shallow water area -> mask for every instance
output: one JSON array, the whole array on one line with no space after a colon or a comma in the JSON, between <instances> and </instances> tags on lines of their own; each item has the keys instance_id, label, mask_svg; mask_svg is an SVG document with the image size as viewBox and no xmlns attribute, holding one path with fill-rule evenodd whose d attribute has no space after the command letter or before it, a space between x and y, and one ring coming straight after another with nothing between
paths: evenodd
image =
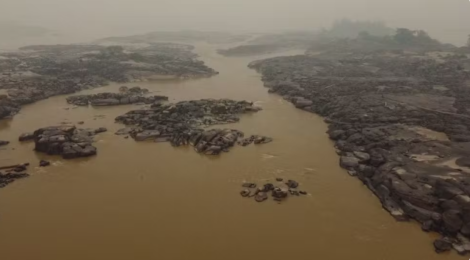
<instances>
[{"instance_id":1,"label":"shallow water area","mask_svg":"<svg viewBox=\"0 0 470 260\"><path fill-rule=\"evenodd\" d=\"M174 148L168 143L138 142L114 135L115 131L125 126L113 122L115 117L142 105L106 107L74 107L66 103L65 96L57 96L26 106L11 120L0 122L1 138L12 142L0 151L0 165L29 162L31 177L18 181L0 190L0 232L1 258L7 260L70 260L187 259L224 260L253 259L302 259L306 258L375 260L410 259L464 259L454 253L438 255L433 252L432 242L436 235L423 233L417 224L396 222L381 206L377 198L357 179L349 176L339 165L335 149L325 133L327 126L319 116L296 109L280 97L268 93L257 73L246 66L249 62L260 57L229 58L218 55L215 46L200 43L195 50L206 63L221 73L211 78L130 83L124 85L146 87L155 95L168 95L172 101L206 98L226 98L255 101L264 108L260 112L242 116L240 123L220 126L243 130L246 135L259 134L275 138L272 143L258 146L236 147L228 153L216 157L199 155L189 147ZM85 121L80 127L108 127L108 132L95 136L98 155L92 158L69 160L33 153L34 143L17 143L19 134L45 126ZM296 180L309 195L289 198L280 204L271 200L261 203L239 196L243 181L259 183L274 182L276 177ZM78 94L118 91L122 84L112 85L85 91ZM50 160L53 165L45 168L36 167L40 158Z\"/></svg>"}]
</instances>

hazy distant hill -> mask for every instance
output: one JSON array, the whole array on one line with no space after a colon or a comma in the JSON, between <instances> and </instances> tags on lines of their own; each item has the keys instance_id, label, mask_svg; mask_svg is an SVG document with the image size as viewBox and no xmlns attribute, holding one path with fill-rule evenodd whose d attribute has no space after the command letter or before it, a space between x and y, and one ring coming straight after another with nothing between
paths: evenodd
<instances>
[{"instance_id":1,"label":"hazy distant hill","mask_svg":"<svg viewBox=\"0 0 470 260\"><path fill-rule=\"evenodd\" d=\"M245 41L252 36L248 34L235 34L220 32L211 32L189 31L158 31L142 34L129 36L117 37L110 37L97 40L96 43L104 43L108 42L119 43L145 43L160 42L164 41L169 42L189 42L187 43L202 41L210 43L229 43Z\"/></svg>"},{"instance_id":2,"label":"hazy distant hill","mask_svg":"<svg viewBox=\"0 0 470 260\"><path fill-rule=\"evenodd\" d=\"M15 38L38 37L45 36L53 33L52 31L46 28L35 26L24 25L15 23L7 22L0 22L0 37Z\"/></svg>"}]
</instances>

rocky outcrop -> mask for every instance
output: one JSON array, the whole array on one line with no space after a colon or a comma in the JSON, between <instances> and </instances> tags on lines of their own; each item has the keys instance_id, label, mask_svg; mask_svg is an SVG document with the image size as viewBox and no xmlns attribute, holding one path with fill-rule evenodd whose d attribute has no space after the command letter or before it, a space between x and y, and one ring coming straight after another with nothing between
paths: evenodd
<instances>
[{"instance_id":1,"label":"rocky outcrop","mask_svg":"<svg viewBox=\"0 0 470 260\"><path fill-rule=\"evenodd\" d=\"M154 96L145 96L148 91L147 89L138 87L134 87L129 89L126 87L121 87L121 93L107 93L109 92L87 95L81 95L71 96L66 98L68 104L73 104L79 106L87 106L90 104L93 106L106 106L123 105L139 103L151 104L155 102L163 101L167 101L169 97L156 95Z\"/></svg>"},{"instance_id":2,"label":"rocky outcrop","mask_svg":"<svg viewBox=\"0 0 470 260\"><path fill-rule=\"evenodd\" d=\"M24 171L26 171L28 166L29 166L29 162L24 164L20 164L8 166L4 166L0 167L2 171L1 173L0 171L0 188L3 188L17 180L20 179L24 178L29 176L30 175Z\"/></svg>"},{"instance_id":3,"label":"rocky outcrop","mask_svg":"<svg viewBox=\"0 0 470 260\"><path fill-rule=\"evenodd\" d=\"M215 155L227 151L240 140L245 145L253 142L257 144L267 143L273 140L271 138L262 136L254 136L250 137L248 142L242 139L243 133L234 129L213 129L207 130L202 128L209 126L231 123L235 123L239 121L239 114L255 112L261 109L249 102L244 101L222 100L205 99L205 100L182 101L175 104L165 104L157 103L152 105L150 109L134 110L116 118L116 121L126 125L131 126L120 130L115 134L122 135L129 134L134 140L139 141L152 140L156 142L170 142L173 146L192 145L197 152L205 154Z\"/></svg>"},{"instance_id":4,"label":"rocky outcrop","mask_svg":"<svg viewBox=\"0 0 470 260\"><path fill-rule=\"evenodd\" d=\"M255 183L251 183L247 182L242 184L243 189L240 193L241 197L253 198L257 202L261 202L265 201L271 196L273 200L278 202L285 201L288 197L304 195L308 194L305 190L298 190L299 184L297 181L292 180L282 183L283 178L276 178L277 184L270 183L266 183L259 186Z\"/></svg>"},{"instance_id":5,"label":"rocky outcrop","mask_svg":"<svg viewBox=\"0 0 470 260\"><path fill-rule=\"evenodd\" d=\"M470 217L470 169L466 163L470 150L470 87L470 60L462 57L436 60L427 56L416 56L376 53L344 56L338 59L304 56L282 57L253 62L250 66L262 73L264 83L271 93L280 94L298 108L324 116L329 126L328 134L335 143L339 157L339 164L353 176L357 176L380 200L384 208L398 220L414 219L422 224L422 230L439 232L445 237L433 243L439 253L454 248L462 254L470 250L468 245Z\"/></svg>"},{"instance_id":6,"label":"rocky outcrop","mask_svg":"<svg viewBox=\"0 0 470 260\"><path fill-rule=\"evenodd\" d=\"M22 142L34 140L35 136L34 133L24 133L20 135L18 139L21 143Z\"/></svg>"},{"instance_id":7,"label":"rocky outcrop","mask_svg":"<svg viewBox=\"0 0 470 260\"><path fill-rule=\"evenodd\" d=\"M81 157L86 157L96 155L97 149L92 144L94 135L98 133L105 132L106 128L92 129L80 129L73 126L53 126L49 127L41 128L33 132L35 147L35 151L45 153L49 155L60 155L65 159L71 159Z\"/></svg>"},{"instance_id":8,"label":"rocky outcrop","mask_svg":"<svg viewBox=\"0 0 470 260\"><path fill-rule=\"evenodd\" d=\"M7 89L8 96L0 96L0 119L10 117L17 113L22 105L27 104L56 95L71 94L82 90L105 85L109 82L125 82L151 79L162 76L169 76L177 78L202 77L209 77L218 73L208 67L201 61L197 60L191 50L174 46L162 46L157 44L143 48L130 48L126 50L120 46L78 45L43 45L24 47L20 51L11 53L3 53L0 62L0 89ZM113 97L95 100L95 105L108 105L126 103L135 103L127 100L125 95L119 95L117 100ZM150 102L151 96L146 99L140 96L139 100ZM86 101L80 102L76 100L77 104L84 105ZM136 95L138 93L128 93Z\"/></svg>"}]
</instances>

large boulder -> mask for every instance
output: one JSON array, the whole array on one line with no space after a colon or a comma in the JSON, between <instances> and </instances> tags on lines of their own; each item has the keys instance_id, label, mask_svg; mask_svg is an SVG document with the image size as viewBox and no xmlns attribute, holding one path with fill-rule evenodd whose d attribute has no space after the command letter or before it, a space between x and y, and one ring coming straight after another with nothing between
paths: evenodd
<instances>
[{"instance_id":1,"label":"large boulder","mask_svg":"<svg viewBox=\"0 0 470 260\"><path fill-rule=\"evenodd\" d=\"M460 212L456 210L448 210L442 214L442 219L445 230L451 234L457 234L457 232L459 232L463 225L463 222L460 216Z\"/></svg>"},{"instance_id":2,"label":"large boulder","mask_svg":"<svg viewBox=\"0 0 470 260\"><path fill-rule=\"evenodd\" d=\"M341 156L340 161L340 166L346 169L352 169L356 168L359 164L360 160L358 158L350 156Z\"/></svg>"},{"instance_id":3,"label":"large boulder","mask_svg":"<svg viewBox=\"0 0 470 260\"><path fill-rule=\"evenodd\" d=\"M358 158L361 163L368 162L370 159L370 155L367 153L358 151L354 151L353 153L356 158Z\"/></svg>"},{"instance_id":4,"label":"large boulder","mask_svg":"<svg viewBox=\"0 0 470 260\"><path fill-rule=\"evenodd\" d=\"M433 244L436 252L439 253L445 252L451 250L452 248L452 243L450 239L446 237L442 238L440 238L435 240Z\"/></svg>"}]
</instances>

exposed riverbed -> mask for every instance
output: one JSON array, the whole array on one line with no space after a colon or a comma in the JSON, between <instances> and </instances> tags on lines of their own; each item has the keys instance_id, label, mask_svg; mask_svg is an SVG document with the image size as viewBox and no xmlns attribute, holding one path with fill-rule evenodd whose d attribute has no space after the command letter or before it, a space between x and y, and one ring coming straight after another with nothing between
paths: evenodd
<instances>
[{"instance_id":1,"label":"exposed riverbed","mask_svg":"<svg viewBox=\"0 0 470 260\"><path fill-rule=\"evenodd\" d=\"M310 258L333 259L462 259L454 253L447 255L435 255L431 242L436 236L422 232L417 224L396 222L381 206L377 198L359 181L340 168L335 150L326 133L327 126L319 116L296 109L277 95L268 94L256 72L246 67L253 58L226 58L215 53L217 48L200 44L196 49L208 66L221 73L213 78L180 81L171 80L149 83L125 84L148 88L153 94L170 96L170 101L206 98L245 99L255 101L264 108L261 112L242 117L239 123L226 126L241 130L248 134L261 134L274 138L274 142L260 146L236 147L222 157L211 157L200 155L186 148L173 148L169 144L139 143L113 134L123 125L114 123L114 118L138 106L125 106L94 108L73 107L66 104L65 96L58 96L26 106L12 120L0 122L1 138L12 142L0 152L0 166L31 161L34 167L40 159L50 160L54 165L46 168L30 167L31 177L17 181L0 191L0 230L1 258L7 260L31 260L35 259L66 260L191 259L224 260L253 259L303 259ZM32 152L34 144L21 144L16 141L20 133L34 130L40 127L58 124L63 121L73 123L84 121L84 127L107 127L110 131L96 136L98 155L92 158L65 161L58 157L50 157ZM297 180L310 195L290 199L280 204L271 200L261 203L240 197L239 192L243 181L262 183L266 180L272 181L277 177ZM116 92L122 84L113 85L79 93Z\"/></svg>"}]
</instances>

